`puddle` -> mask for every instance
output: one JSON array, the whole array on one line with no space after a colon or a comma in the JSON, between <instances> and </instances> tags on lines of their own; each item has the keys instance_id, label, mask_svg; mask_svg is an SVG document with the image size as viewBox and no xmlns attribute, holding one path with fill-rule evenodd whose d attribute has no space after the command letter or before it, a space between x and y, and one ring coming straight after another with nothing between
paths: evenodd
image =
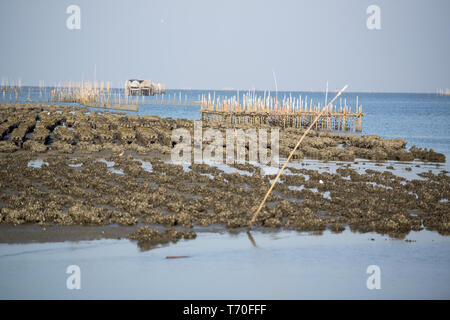
<instances>
[{"instance_id":1,"label":"puddle","mask_svg":"<svg viewBox=\"0 0 450 320\"><path fill-rule=\"evenodd\" d=\"M287 164L287 168L302 169L314 170L320 173L328 173L333 174L337 173L337 169L345 167L355 170L358 174L366 174L366 170L369 169L379 172L388 171L397 176L410 180L427 180L425 178L418 176L418 174L427 172L431 170L433 174L437 174L442 171L442 167L436 167L436 163L427 163L419 161L406 162L396 161L388 161L382 162L370 161L363 159L354 159L356 160L351 162L339 161L331 161L325 162L318 160L304 159L299 162L291 162ZM413 171L406 171L405 168L408 168L411 167ZM389 169L386 167L392 167L395 169ZM281 165L285 159L280 161ZM421 167L416 167L417 164ZM351 179L348 176L347 179Z\"/></svg>"},{"instance_id":2,"label":"puddle","mask_svg":"<svg viewBox=\"0 0 450 320\"><path fill-rule=\"evenodd\" d=\"M116 174L123 175L124 173L122 169L118 169L111 167L107 169L109 170L109 171Z\"/></svg>"},{"instance_id":3,"label":"puddle","mask_svg":"<svg viewBox=\"0 0 450 320\"><path fill-rule=\"evenodd\" d=\"M107 167L109 168L114 166L115 164L115 162L113 161L107 161L103 158L99 159L98 159L95 161L106 163Z\"/></svg>"},{"instance_id":4,"label":"puddle","mask_svg":"<svg viewBox=\"0 0 450 320\"><path fill-rule=\"evenodd\" d=\"M200 175L209 177L212 181L214 179L214 175L213 175L209 173L200 173Z\"/></svg>"},{"instance_id":5,"label":"puddle","mask_svg":"<svg viewBox=\"0 0 450 320\"><path fill-rule=\"evenodd\" d=\"M165 162L167 164L177 165L181 165L183 167L183 171L186 172L190 172L191 170L190 165L191 167L191 163L183 162L171 161Z\"/></svg>"},{"instance_id":6,"label":"puddle","mask_svg":"<svg viewBox=\"0 0 450 320\"><path fill-rule=\"evenodd\" d=\"M389 186L386 186L382 184L379 184L375 182L366 182L366 184L368 184L372 185L376 187L380 187L388 190L393 190L393 188ZM404 182L403 180L402 182Z\"/></svg>"},{"instance_id":7,"label":"puddle","mask_svg":"<svg viewBox=\"0 0 450 320\"><path fill-rule=\"evenodd\" d=\"M107 167L109 171L116 174L123 175L124 173L122 169L118 169L114 168L115 162L113 161L107 161L103 158L101 159L95 160L97 161L106 163Z\"/></svg>"},{"instance_id":8,"label":"puddle","mask_svg":"<svg viewBox=\"0 0 450 320\"><path fill-rule=\"evenodd\" d=\"M212 167L216 167L218 169L222 171L226 174L239 173L240 175L244 175L251 176L254 174L248 171L242 170L232 167L227 164L222 163L216 163L212 161L210 161L206 159L206 160L202 161L206 164Z\"/></svg>"},{"instance_id":9,"label":"puddle","mask_svg":"<svg viewBox=\"0 0 450 320\"><path fill-rule=\"evenodd\" d=\"M301 191L305 189L306 190L308 190L315 193L322 193L316 188L305 188L303 184L302 186L288 186L289 191L290 190ZM329 196L329 192L327 191L328 192L323 192L325 193L323 194L328 193L328 197Z\"/></svg>"},{"instance_id":10,"label":"puddle","mask_svg":"<svg viewBox=\"0 0 450 320\"><path fill-rule=\"evenodd\" d=\"M31 160L27 163L27 167L38 168L38 169L42 167L42 166L44 163L47 167L49 164L49 163L44 161L40 159L35 159L37 160Z\"/></svg>"},{"instance_id":11,"label":"puddle","mask_svg":"<svg viewBox=\"0 0 450 320\"><path fill-rule=\"evenodd\" d=\"M69 164L69 167L80 167L84 164L80 163L76 163L78 164Z\"/></svg>"},{"instance_id":12,"label":"puddle","mask_svg":"<svg viewBox=\"0 0 450 320\"><path fill-rule=\"evenodd\" d=\"M427 180L417 175L431 170L435 175L442 171L442 167L436 167L436 163L426 163L418 161L413 161L409 163L397 161L388 161L382 162L370 161L362 159L356 159L350 162L340 161L332 161L324 162L320 160L304 159L298 162L292 162L288 163L282 175L302 175L307 182L310 178L309 174L298 173L290 171L289 168L299 170L304 169L316 171L321 174L325 173L336 174L338 168L348 168L354 170L359 174L367 174L366 170L369 169L379 172L390 171L393 175L410 180ZM238 169L230 166L224 163L220 164L207 159L203 159L203 163L217 168L227 174L238 173L242 175L253 176L252 172ZM250 164L260 169L261 175L277 175L281 166L286 159L280 159L280 167L275 167L251 161L246 163ZM190 172L191 163L179 162L173 162L169 161L168 164L182 165L185 172ZM406 167L412 167L412 171L405 171ZM351 180L350 176L341 177L346 180ZM392 166L395 169L387 169ZM400 183L404 184L407 183L403 181ZM416 167L417 164L421 167Z\"/></svg>"},{"instance_id":13,"label":"puddle","mask_svg":"<svg viewBox=\"0 0 450 320\"><path fill-rule=\"evenodd\" d=\"M153 172L153 170L151 162L146 161L142 160L137 160L141 162L141 166L145 171L149 172Z\"/></svg>"}]
</instances>

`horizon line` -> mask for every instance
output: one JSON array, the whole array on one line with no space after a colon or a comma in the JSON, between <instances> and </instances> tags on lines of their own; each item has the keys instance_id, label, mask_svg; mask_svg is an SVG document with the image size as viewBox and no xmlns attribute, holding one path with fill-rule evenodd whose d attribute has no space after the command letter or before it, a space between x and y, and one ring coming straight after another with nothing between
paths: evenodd
<instances>
[{"instance_id":1,"label":"horizon line","mask_svg":"<svg viewBox=\"0 0 450 320\"><path fill-rule=\"evenodd\" d=\"M246 89L224 88L216 89L218 88L167 88L166 86L166 90L192 91L215 91L234 92L238 91L247 92L255 91L262 92L276 92L276 89L262 89L256 88ZM373 93L377 94L382 93L412 94L435 94L445 96L449 95L444 93L440 94L437 90L447 90L439 88L434 91L386 91L366 90L346 91L346 93ZM284 89L282 90L278 89L278 92L302 92L321 93L325 93L327 90L313 90L315 89L301 90L297 89L293 90ZM26 88L35 87L40 88L39 84L37 85L21 85L22 88ZM330 89L327 91L331 93L340 91L338 89ZM110 89L123 89L123 87L114 87L114 86ZM44 86L45 87L55 87L54 85Z\"/></svg>"}]
</instances>

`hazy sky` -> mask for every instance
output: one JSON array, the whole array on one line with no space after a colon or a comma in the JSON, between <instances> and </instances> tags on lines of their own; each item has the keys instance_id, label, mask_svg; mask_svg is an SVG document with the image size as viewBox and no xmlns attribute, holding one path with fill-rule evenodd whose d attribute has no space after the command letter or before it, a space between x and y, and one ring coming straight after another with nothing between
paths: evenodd
<instances>
[{"instance_id":1,"label":"hazy sky","mask_svg":"<svg viewBox=\"0 0 450 320\"><path fill-rule=\"evenodd\" d=\"M180 1L44 0L0 0L0 27L1 43L0 76L15 79L21 78L24 85L37 85L40 79L48 82L75 80L93 80L96 65L96 80L111 80L115 86L122 86L126 78L143 78L164 82L168 88L219 89L225 88L246 89L274 89L273 69L277 77L279 90L323 90L328 79L331 90L349 83L349 91L372 91L435 92L436 88L450 88L450 1L427 0L411 1L352 0L266 1L230 0ZM67 7L73 3L81 8L81 30L70 30L66 27ZM377 4L381 10L381 30L369 30L366 25L368 5Z\"/></svg>"}]
</instances>

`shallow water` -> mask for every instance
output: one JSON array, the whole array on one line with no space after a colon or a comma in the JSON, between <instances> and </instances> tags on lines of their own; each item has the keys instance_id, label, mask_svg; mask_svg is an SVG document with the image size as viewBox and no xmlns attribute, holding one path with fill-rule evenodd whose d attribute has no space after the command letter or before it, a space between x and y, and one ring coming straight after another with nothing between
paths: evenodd
<instances>
[{"instance_id":1,"label":"shallow water","mask_svg":"<svg viewBox=\"0 0 450 320\"><path fill-rule=\"evenodd\" d=\"M146 171L151 173L152 171L153 173L153 170L151 162L146 161L142 160L139 160L141 163L142 168Z\"/></svg>"},{"instance_id":2,"label":"shallow water","mask_svg":"<svg viewBox=\"0 0 450 320\"><path fill-rule=\"evenodd\" d=\"M348 168L355 170L358 174L365 174L367 169L384 172L384 171L388 171L397 176L410 180L416 179L417 180L425 180L418 174L425 173L430 171L434 174L438 174L444 170L450 171L450 161L441 164L418 161L407 162L397 161L387 161L379 162L362 159L356 159L352 162L338 161L331 161L325 162L318 160L308 159L304 159L299 162L291 162L287 165L287 169L291 167L297 169L317 170L320 174L326 172L332 174L334 174L338 168L342 168L342 164L350 166ZM275 174L278 172L276 168L268 174ZM406 168L412 168L412 171L407 171ZM394 169L388 169L391 165ZM420 167L416 167L417 164Z\"/></svg>"},{"instance_id":3,"label":"shallow water","mask_svg":"<svg viewBox=\"0 0 450 320\"><path fill-rule=\"evenodd\" d=\"M417 242L408 242L374 234L359 234L346 231L338 235L326 231L321 237L303 233L283 231L279 232L252 232L257 247L253 246L246 233L234 235L227 233L199 233L197 239L159 247L149 251L140 251L136 244L127 240L102 240L77 242L18 244L0 244L0 299L27 298L63 298L88 298L215 299L302 299L317 298L346 299L450 298L450 238L428 231L410 233L407 238ZM81 290L67 290L66 285L66 267L76 264L81 268ZM369 276L366 272L368 265L379 265L381 272L381 289L369 290L365 284ZM167 256L189 256L182 259L166 259Z\"/></svg>"},{"instance_id":4,"label":"shallow water","mask_svg":"<svg viewBox=\"0 0 450 320\"><path fill-rule=\"evenodd\" d=\"M106 161L106 160L102 158L96 161L107 163L106 164L109 171L116 174L123 175L124 173L122 169L118 169L114 168L115 162L113 161Z\"/></svg>"},{"instance_id":5,"label":"shallow water","mask_svg":"<svg viewBox=\"0 0 450 320\"><path fill-rule=\"evenodd\" d=\"M290 161L287 165L283 175L300 175L304 176L306 181L310 178L307 174L297 173L292 173L288 168L314 170L320 173L325 173L336 174L338 169L344 166L354 170L360 174L365 174L367 169L381 172L388 171L397 176L410 180L426 180L418 174L425 173L430 171L434 174L438 174L444 170L450 171L450 161L444 164L440 164L418 161L407 162L395 161L389 161L379 162L362 159L356 159L352 162L340 161L330 161L324 162L320 160L308 159L303 159L300 161ZM203 163L217 168L227 174L237 173L250 176L252 173L248 171L235 168L225 163L216 163L207 159L203 159ZM260 175L277 175L281 166L286 159L282 158L280 161L280 167L276 167L267 165L262 165L256 162L247 162L250 164L260 168ZM176 162L168 161L169 164L182 165L185 172L191 171L190 167L192 163L184 162ZM411 168L413 165L412 171L407 171L406 168Z\"/></svg>"},{"instance_id":6,"label":"shallow water","mask_svg":"<svg viewBox=\"0 0 450 320\"><path fill-rule=\"evenodd\" d=\"M41 159L35 159L37 160L32 160L27 163L27 167L37 168L37 169L41 168L44 164L48 166L50 164L47 162L45 162Z\"/></svg>"}]
</instances>

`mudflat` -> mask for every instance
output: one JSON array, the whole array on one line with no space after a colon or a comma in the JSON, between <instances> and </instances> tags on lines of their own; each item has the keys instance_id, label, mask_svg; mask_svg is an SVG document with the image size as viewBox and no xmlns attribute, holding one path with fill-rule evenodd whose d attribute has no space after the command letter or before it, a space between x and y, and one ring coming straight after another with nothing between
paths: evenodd
<instances>
[{"instance_id":1,"label":"mudflat","mask_svg":"<svg viewBox=\"0 0 450 320\"><path fill-rule=\"evenodd\" d=\"M255 163L229 165L172 163L170 157L173 144L171 137L174 128L184 128L192 132L195 128L192 120L129 115L113 112L97 112L81 107L35 104L0 104L0 242L60 241L126 237L149 244L195 238L198 232L215 229L243 231L275 176L275 172ZM270 196L265 207L254 224L255 228L321 232L327 229L337 233L349 228L353 231L378 233L403 238L410 232L425 229L438 231L442 235L450 235L450 179L447 172L435 164L445 162L445 155L430 150L413 147L407 150L405 140L329 132L313 131L309 135ZM286 157L305 129L280 129L280 158ZM306 159L318 159L324 165L335 160L335 171L324 171L308 165ZM206 123L202 129L215 128L223 131L230 127L220 123ZM428 163L435 165L437 170L419 170ZM240 124L231 127L245 129L251 126ZM367 162L376 164L371 168L363 167ZM400 173L409 172L409 178Z\"/></svg>"}]
</instances>

